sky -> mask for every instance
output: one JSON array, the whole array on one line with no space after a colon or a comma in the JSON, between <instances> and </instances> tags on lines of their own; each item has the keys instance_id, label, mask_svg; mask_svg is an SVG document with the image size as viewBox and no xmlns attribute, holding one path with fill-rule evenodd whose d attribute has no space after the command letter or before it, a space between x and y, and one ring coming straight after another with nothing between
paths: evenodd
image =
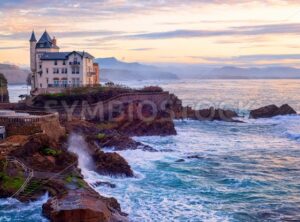
<instances>
[{"instance_id":1,"label":"sky","mask_svg":"<svg viewBox=\"0 0 300 222\"><path fill-rule=\"evenodd\" d=\"M300 53L300 0L262 0L258 1L244 0L83 0L0 0L0 63L10 63L29 67L29 39L33 28L38 39L46 29L51 36L56 36L61 51L83 50L87 51L96 57L114 57L127 62L160 63L167 63L220 64L246 66L260 66L281 65L299 67Z\"/></svg>"}]
</instances>

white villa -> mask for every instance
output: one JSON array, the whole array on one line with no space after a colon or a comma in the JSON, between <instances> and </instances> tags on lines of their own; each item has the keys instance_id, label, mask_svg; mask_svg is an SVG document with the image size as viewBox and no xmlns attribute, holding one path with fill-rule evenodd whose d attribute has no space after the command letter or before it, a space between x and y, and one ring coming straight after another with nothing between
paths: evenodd
<instances>
[{"instance_id":1,"label":"white villa","mask_svg":"<svg viewBox=\"0 0 300 222\"><path fill-rule=\"evenodd\" d=\"M35 34L33 30L30 40L30 65L32 73L32 87L31 94L50 93L59 92L68 87L89 86L99 84L99 69L98 64L93 62L94 57L88 53L83 51L59 52L59 48L57 45L57 41L55 37L51 39L46 30L38 41L36 39Z\"/></svg>"}]
</instances>

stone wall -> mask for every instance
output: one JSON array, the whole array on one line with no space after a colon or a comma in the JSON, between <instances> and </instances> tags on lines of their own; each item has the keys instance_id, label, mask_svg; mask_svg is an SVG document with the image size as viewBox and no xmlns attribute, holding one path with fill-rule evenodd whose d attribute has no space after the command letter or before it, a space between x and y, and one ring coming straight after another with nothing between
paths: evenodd
<instances>
[{"instance_id":1,"label":"stone wall","mask_svg":"<svg viewBox=\"0 0 300 222\"><path fill-rule=\"evenodd\" d=\"M58 141L61 136L64 136L65 130L60 124L59 120L59 116L57 113L49 114L33 112L26 112L35 115L33 116L19 117L17 116L4 116L0 117L0 125L6 127L7 136L20 135L32 135L36 133L46 133L52 140Z\"/></svg>"},{"instance_id":2,"label":"stone wall","mask_svg":"<svg viewBox=\"0 0 300 222\"><path fill-rule=\"evenodd\" d=\"M58 112L60 116L61 120L76 118L93 120L94 119L103 119L112 113L114 108L119 105L122 105L135 103L139 103L152 106L158 111L165 110L166 103L170 100L170 94L167 92L152 92L150 93L127 93L116 96L104 101L100 101L93 104L89 104L85 101L78 101L78 103L71 105L66 105L65 107L61 106L52 106L51 108L47 107L27 107L28 109L44 111L53 112Z\"/></svg>"}]
</instances>

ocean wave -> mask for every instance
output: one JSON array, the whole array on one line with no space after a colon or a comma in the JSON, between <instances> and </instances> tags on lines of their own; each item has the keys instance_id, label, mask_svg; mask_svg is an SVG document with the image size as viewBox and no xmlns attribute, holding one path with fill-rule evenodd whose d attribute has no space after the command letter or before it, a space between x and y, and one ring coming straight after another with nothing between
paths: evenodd
<instances>
[{"instance_id":1,"label":"ocean wave","mask_svg":"<svg viewBox=\"0 0 300 222\"><path fill-rule=\"evenodd\" d=\"M0 221L6 222L10 221L12 222L16 221L21 222L36 221L47 222L48 220L42 216L42 206L48 199L48 193L46 193L46 194L36 201L31 202L27 203L23 203L13 198L0 199L0 208L1 212Z\"/></svg>"},{"instance_id":2,"label":"ocean wave","mask_svg":"<svg viewBox=\"0 0 300 222\"><path fill-rule=\"evenodd\" d=\"M300 141L300 133L288 132L286 132L285 135L286 137L292 140Z\"/></svg>"}]
</instances>

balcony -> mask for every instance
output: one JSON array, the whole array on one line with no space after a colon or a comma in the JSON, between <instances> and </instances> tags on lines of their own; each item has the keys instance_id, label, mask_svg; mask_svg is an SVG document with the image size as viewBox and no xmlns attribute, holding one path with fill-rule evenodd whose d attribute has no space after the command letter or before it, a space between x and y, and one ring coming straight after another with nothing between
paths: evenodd
<instances>
[{"instance_id":1,"label":"balcony","mask_svg":"<svg viewBox=\"0 0 300 222\"><path fill-rule=\"evenodd\" d=\"M97 74L96 73L95 71L91 72L87 72L87 76L90 77Z\"/></svg>"},{"instance_id":2,"label":"balcony","mask_svg":"<svg viewBox=\"0 0 300 222\"><path fill-rule=\"evenodd\" d=\"M72 61L74 62L69 62L69 65L75 66L80 65L80 62L76 61Z\"/></svg>"}]
</instances>

